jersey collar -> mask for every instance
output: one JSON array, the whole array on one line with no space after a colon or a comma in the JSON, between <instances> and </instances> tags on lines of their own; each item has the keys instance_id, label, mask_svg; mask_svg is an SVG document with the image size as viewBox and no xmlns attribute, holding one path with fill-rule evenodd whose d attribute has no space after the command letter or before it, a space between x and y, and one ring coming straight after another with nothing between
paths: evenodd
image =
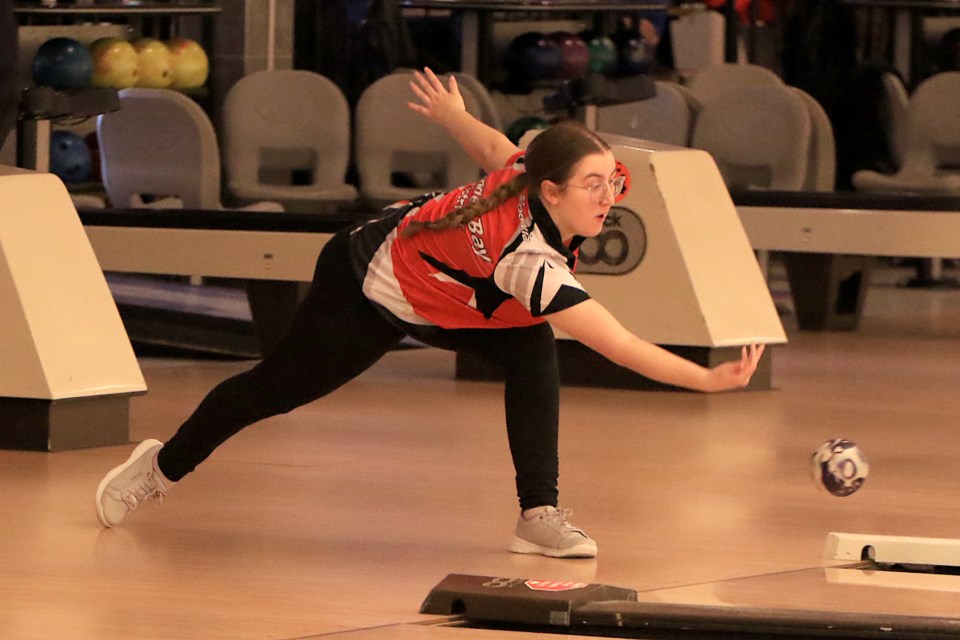
<instances>
[{"instance_id":1,"label":"jersey collar","mask_svg":"<svg viewBox=\"0 0 960 640\"><path fill-rule=\"evenodd\" d=\"M549 245L567 258L571 259L575 258L575 252L586 238L581 236L573 236L568 247L564 244L559 230L541 201L537 198L529 198L528 202L533 221L539 227L544 238Z\"/></svg>"}]
</instances>

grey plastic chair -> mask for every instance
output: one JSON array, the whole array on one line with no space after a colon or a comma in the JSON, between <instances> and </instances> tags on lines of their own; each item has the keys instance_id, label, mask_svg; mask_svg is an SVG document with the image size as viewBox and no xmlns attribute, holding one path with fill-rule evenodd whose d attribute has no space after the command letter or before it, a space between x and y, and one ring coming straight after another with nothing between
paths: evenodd
<instances>
[{"instance_id":1,"label":"grey plastic chair","mask_svg":"<svg viewBox=\"0 0 960 640\"><path fill-rule=\"evenodd\" d=\"M705 102L693 134L692 146L707 151L713 156L728 187L746 189L801 190L806 182L808 159L812 127L808 109L802 97L784 85L758 84L735 87Z\"/></svg>"},{"instance_id":2,"label":"grey plastic chair","mask_svg":"<svg viewBox=\"0 0 960 640\"><path fill-rule=\"evenodd\" d=\"M687 99L675 83L663 81L655 81L657 96L646 100L597 108L597 129L600 131L679 146L689 146L692 121L691 110Z\"/></svg>"},{"instance_id":3,"label":"grey plastic chair","mask_svg":"<svg viewBox=\"0 0 960 640\"><path fill-rule=\"evenodd\" d=\"M809 148L806 178L803 185L802 190L806 191L829 192L835 190L836 176L836 144L832 125L826 112L818 101L805 91L795 87L789 89L802 98L810 116L812 133Z\"/></svg>"},{"instance_id":4,"label":"grey plastic chair","mask_svg":"<svg viewBox=\"0 0 960 640\"><path fill-rule=\"evenodd\" d=\"M960 117L957 112L957 107L960 103L960 72L944 72L931 77L921 83L911 96L906 111L902 142L903 158L899 171L892 175L865 170L856 172L851 180L858 190L896 192L960 193L960 171L956 167L960 166Z\"/></svg>"},{"instance_id":5,"label":"grey plastic chair","mask_svg":"<svg viewBox=\"0 0 960 640\"><path fill-rule=\"evenodd\" d=\"M701 103L706 103L710 101L716 96L721 95L734 86L739 86L747 84L766 84L783 85L782 79L772 71L759 65L734 63L722 63L708 66L700 69L684 84Z\"/></svg>"},{"instance_id":6,"label":"grey plastic chair","mask_svg":"<svg viewBox=\"0 0 960 640\"><path fill-rule=\"evenodd\" d=\"M227 186L231 194L241 201L268 199L281 202L287 210L317 211L329 205L352 201L357 197L357 189L345 181L350 155L351 126L349 106L341 90L329 79L317 73L301 70L275 70L256 72L239 80L228 92L223 105L223 159Z\"/></svg>"},{"instance_id":7,"label":"grey plastic chair","mask_svg":"<svg viewBox=\"0 0 960 640\"><path fill-rule=\"evenodd\" d=\"M441 127L409 109L406 104L415 97L409 85L413 77L410 72L398 72L381 78L369 86L361 95L355 111L355 159L359 173L361 194L365 199L378 204L410 198L428 191L444 191L477 180L480 168ZM479 118L482 110L472 93L464 90L463 96L467 110Z\"/></svg>"},{"instance_id":8,"label":"grey plastic chair","mask_svg":"<svg viewBox=\"0 0 960 640\"><path fill-rule=\"evenodd\" d=\"M503 131L504 127L499 111L491 96L486 86L478 79L474 76L470 74L462 72L453 73L462 92L466 91L470 92L477 101L480 109L478 118L485 123L498 130Z\"/></svg>"},{"instance_id":9,"label":"grey plastic chair","mask_svg":"<svg viewBox=\"0 0 960 640\"><path fill-rule=\"evenodd\" d=\"M212 124L203 109L193 100L178 92L164 89L131 88L119 91L121 108L117 111L98 116L97 127L103 183L110 203L115 207L155 207L217 210L226 208L221 201L221 172L218 142ZM242 208L263 211L284 211L277 202L258 202Z\"/></svg>"}]
</instances>

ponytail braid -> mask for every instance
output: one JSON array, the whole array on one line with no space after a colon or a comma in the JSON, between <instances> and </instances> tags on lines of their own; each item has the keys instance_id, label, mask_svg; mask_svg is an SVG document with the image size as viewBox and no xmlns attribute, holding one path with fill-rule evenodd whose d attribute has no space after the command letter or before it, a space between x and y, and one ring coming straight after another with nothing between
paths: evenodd
<instances>
[{"instance_id":1,"label":"ponytail braid","mask_svg":"<svg viewBox=\"0 0 960 640\"><path fill-rule=\"evenodd\" d=\"M521 193L528 185L529 181L525 173L521 173L495 189L488 197L468 204L452 211L442 218L432 221L423 221L413 220L404 229L400 235L404 238L411 238L424 230L441 231L455 228L464 225L499 206L511 198Z\"/></svg>"}]
</instances>

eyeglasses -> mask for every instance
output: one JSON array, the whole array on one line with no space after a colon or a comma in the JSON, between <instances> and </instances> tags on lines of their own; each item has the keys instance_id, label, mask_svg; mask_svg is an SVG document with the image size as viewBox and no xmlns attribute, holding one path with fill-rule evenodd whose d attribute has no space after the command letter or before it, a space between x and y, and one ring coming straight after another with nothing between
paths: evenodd
<instances>
[{"instance_id":1,"label":"eyeglasses","mask_svg":"<svg viewBox=\"0 0 960 640\"><path fill-rule=\"evenodd\" d=\"M589 191L589 197L592 203L597 204L601 203L609 190L613 197L615 198L622 193L625 183L625 176L618 176L618 177L606 183L602 182L591 185L566 185L574 188L585 189Z\"/></svg>"}]
</instances>

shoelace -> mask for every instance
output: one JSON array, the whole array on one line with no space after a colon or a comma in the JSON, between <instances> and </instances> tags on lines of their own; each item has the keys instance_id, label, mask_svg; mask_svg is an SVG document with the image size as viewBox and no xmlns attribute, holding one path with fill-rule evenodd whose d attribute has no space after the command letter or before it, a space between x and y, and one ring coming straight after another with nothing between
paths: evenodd
<instances>
[{"instance_id":1,"label":"shoelace","mask_svg":"<svg viewBox=\"0 0 960 640\"><path fill-rule=\"evenodd\" d=\"M565 508L560 510L559 508L554 511L549 511L544 514L544 516L552 520L558 520L561 525L570 530L581 534L586 535L581 529L570 523L567 518L573 515L573 510Z\"/></svg>"},{"instance_id":2,"label":"shoelace","mask_svg":"<svg viewBox=\"0 0 960 640\"><path fill-rule=\"evenodd\" d=\"M121 493L121 500L132 510L137 508L141 503L156 497L160 498L161 502L166 492L161 483L151 474L147 473L142 475L143 476Z\"/></svg>"}]
</instances>

